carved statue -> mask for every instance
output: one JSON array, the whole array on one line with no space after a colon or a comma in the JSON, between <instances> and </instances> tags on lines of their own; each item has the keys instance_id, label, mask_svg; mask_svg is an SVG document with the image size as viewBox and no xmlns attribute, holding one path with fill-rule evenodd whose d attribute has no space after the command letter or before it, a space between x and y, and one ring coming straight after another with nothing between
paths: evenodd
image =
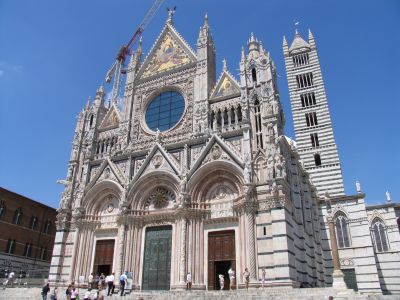
<instances>
[{"instance_id":1,"label":"carved statue","mask_svg":"<svg viewBox=\"0 0 400 300\"><path fill-rule=\"evenodd\" d=\"M356 191L357 193L361 193L361 186L359 181L356 181Z\"/></svg>"},{"instance_id":2,"label":"carved statue","mask_svg":"<svg viewBox=\"0 0 400 300\"><path fill-rule=\"evenodd\" d=\"M386 191L386 196L387 202L391 202L391 196L389 192L390 191Z\"/></svg>"},{"instance_id":3,"label":"carved statue","mask_svg":"<svg viewBox=\"0 0 400 300\"><path fill-rule=\"evenodd\" d=\"M184 173L181 178L180 185L180 189L182 194L186 193L187 181L187 173Z\"/></svg>"},{"instance_id":4,"label":"carved statue","mask_svg":"<svg viewBox=\"0 0 400 300\"><path fill-rule=\"evenodd\" d=\"M251 162L249 154L246 154L244 164L245 164L243 172L244 178L245 183L251 183Z\"/></svg>"}]
</instances>

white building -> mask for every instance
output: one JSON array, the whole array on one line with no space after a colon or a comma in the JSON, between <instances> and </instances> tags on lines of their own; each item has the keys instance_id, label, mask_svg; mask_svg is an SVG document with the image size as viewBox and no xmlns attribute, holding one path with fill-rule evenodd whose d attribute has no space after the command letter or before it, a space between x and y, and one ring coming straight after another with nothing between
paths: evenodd
<instances>
[{"instance_id":1,"label":"white building","mask_svg":"<svg viewBox=\"0 0 400 300\"><path fill-rule=\"evenodd\" d=\"M396 226L396 205L383 206L373 213L366 210L362 193L352 196L344 196L339 159L334 141L325 94L315 101L324 101L321 109L325 115L326 132L319 128L322 161L329 156L331 161L323 173L308 171L313 151L303 151L306 141L298 141L298 146L284 135L284 118L278 91L275 67L270 55L252 34L249 40L247 50L243 49L240 64L240 81L235 80L224 61L222 73L216 79L215 48L207 18L200 30L196 49L192 49L174 27L171 14L146 58L142 59L141 45L132 55L128 63L122 108L116 98L105 104L103 86L98 89L93 103L88 103L79 115L66 180L66 185L59 208L57 233L49 281L72 281L91 273L132 271L134 289L184 289L185 273L192 272L193 289L219 289L218 274L226 274L231 265L239 275L248 267L251 287L259 287L262 269L266 270L266 286L329 286L332 282L333 260L328 229L328 219L331 215L341 227L337 230L341 267L345 272L347 281L355 273L358 290L367 292L394 291L399 288L400 274L388 261L399 261L399 234ZM316 67L306 72L315 72L321 86L317 92L324 92L314 45L305 43ZM370 231L378 219L382 227L377 228L382 246L374 246ZM331 196L318 196L316 186L330 192ZM351 241L342 248L344 230ZM237 286L244 287L243 276L237 276ZM323 174L324 181L317 181L318 174ZM292 97L297 94L290 83ZM304 168L300 161L304 155Z\"/></svg>"}]
</instances>

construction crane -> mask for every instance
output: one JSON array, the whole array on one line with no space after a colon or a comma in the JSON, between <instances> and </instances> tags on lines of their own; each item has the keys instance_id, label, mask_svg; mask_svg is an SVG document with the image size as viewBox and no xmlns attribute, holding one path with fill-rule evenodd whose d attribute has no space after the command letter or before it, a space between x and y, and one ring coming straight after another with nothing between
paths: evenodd
<instances>
[{"instance_id":1,"label":"construction crane","mask_svg":"<svg viewBox=\"0 0 400 300\"><path fill-rule=\"evenodd\" d=\"M144 30L149 23L160 7L164 0L155 0L153 4L136 30L127 44L122 46L117 55L115 61L107 73L105 79L107 83L110 83L114 77L114 79L111 98L113 102L116 102L118 98L121 80L121 76L125 71L123 67L126 57L126 56L130 54L133 47L137 41L141 36Z\"/></svg>"}]
</instances>

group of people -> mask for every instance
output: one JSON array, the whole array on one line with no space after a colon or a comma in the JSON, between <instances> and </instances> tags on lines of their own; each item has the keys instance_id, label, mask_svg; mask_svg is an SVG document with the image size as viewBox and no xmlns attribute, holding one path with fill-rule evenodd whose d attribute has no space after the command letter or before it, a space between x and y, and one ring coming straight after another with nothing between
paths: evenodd
<instances>
[{"instance_id":1,"label":"group of people","mask_svg":"<svg viewBox=\"0 0 400 300\"><path fill-rule=\"evenodd\" d=\"M115 284L115 275L116 274L112 273L106 277L102 272L99 276L97 273L94 277L93 273L88 276L88 283L87 288L89 289L85 292L83 300L103 300L106 295L106 286L107 288L107 296L114 294ZM79 291L74 282L72 282L67 288L65 292L66 294L66 299L69 300L79 299ZM125 292L125 287L127 283L128 278L126 272L119 277L120 292L120 296L123 296ZM47 282L42 288L42 299L47 300L48 294L50 291L50 286ZM57 300L58 294L58 287L55 287L51 295L51 300ZM96 290L92 292L92 290Z\"/></svg>"}]
</instances>

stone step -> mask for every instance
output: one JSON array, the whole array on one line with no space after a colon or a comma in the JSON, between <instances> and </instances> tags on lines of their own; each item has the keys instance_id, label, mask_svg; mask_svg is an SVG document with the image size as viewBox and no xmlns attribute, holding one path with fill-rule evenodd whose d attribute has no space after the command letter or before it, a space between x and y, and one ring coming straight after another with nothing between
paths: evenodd
<instances>
[{"instance_id":1,"label":"stone step","mask_svg":"<svg viewBox=\"0 0 400 300\"><path fill-rule=\"evenodd\" d=\"M231 291L140 291L136 291L121 298L117 293L104 299L111 300L121 299L130 300L137 299L150 300L156 299L165 300L187 300L210 299L216 300L223 299L241 300L254 299L284 300L288 299L309 300L327 300L329 296L333 296L335 300L362 300L366 299L371 300L399 300L400 296L365 295L361 295L349 290L342 291L329 288L284 289L280 288L268 288L264 289L255 289ZM0 300L14 300L37 299L41 299L41 288L8 288L4 290L0 290ZM66 300L65 287L59 288L59 300ZM80 299L82 300L86 289L80 289ZM50 293L47 298L50 299Z\"/></svg>"}]
</instances>

